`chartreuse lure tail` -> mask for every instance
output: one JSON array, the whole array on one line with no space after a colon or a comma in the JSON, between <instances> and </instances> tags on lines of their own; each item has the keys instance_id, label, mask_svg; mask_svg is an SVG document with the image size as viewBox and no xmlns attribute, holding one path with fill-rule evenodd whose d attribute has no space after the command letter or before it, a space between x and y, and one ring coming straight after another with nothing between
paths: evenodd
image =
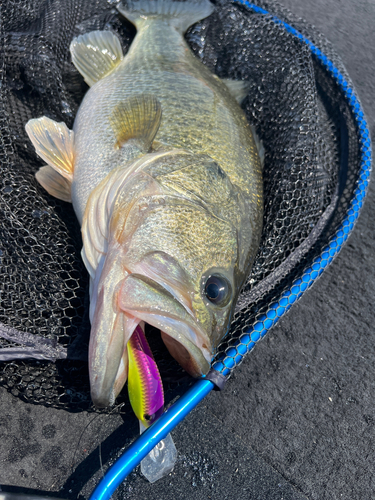
<instances>
[{"instance_id":1,"label":"chartreuse lure tail","mask_svg":"<svg viewBox=\"0 0 375 500\"><path fill-rule=\"evenodd\" d=\"M164 404L164 396L161 377L144 333L141 326L138 325L127 344L129 362L128 375L128 390L130 402L134 412L139 420L141 433L163 414ZM177 458L177 452L170 433L166 438L159 442L141 463L141 472L152 483L166 475L172 470Z\"/></svg>"}]
</instances>

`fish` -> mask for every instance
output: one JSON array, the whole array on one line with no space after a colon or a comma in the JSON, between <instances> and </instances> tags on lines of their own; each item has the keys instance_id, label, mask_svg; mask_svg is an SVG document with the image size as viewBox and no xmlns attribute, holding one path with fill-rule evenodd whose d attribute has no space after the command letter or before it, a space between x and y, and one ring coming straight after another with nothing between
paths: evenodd
<instances>
[{"instance_id":1,"label":"fish","mask_svg":"<svg viewBox=\"0 0 375 500\"><path fill-rule=\"evenodd\" d=\"M71 60L89 86L75 118L73 129L44 116L28 121L26 130L36 152L46 163L36 174L37 181L53 196L72 203L81 227L83 242L82 257L90 277L90 317L89 370L91 397L96 407L112 406L127 380L129 370L128 343L139 326L147 323L157 328L169 352L192 377L207 375L218 345L228 332L238 295L250 271L260 243L263 213L263 188L260 146L240 104L249 91L246 82L223 80L209 70L191 51L183 36L190 26L212 14L214 7L208 0L189 0L185 2L169 0L130 0L118 5L119 12L137 28L137 34L124 56L119 38L110 31L95 31L78 36L70 44Z\"/></svg>"}]
</instances>

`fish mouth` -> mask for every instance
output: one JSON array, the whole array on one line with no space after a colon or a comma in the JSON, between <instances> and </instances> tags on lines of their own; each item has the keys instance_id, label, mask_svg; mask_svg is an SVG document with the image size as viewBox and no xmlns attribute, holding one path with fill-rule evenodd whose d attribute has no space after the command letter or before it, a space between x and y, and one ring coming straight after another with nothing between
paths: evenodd
<instances>
[{"instance_id":1,"label":"fish mouth","mask_svg":"<svg viewBox=\"0 0 375 500\"><path fill-rule=\"evenodd\" d=\"M185 371L194 377L198 377L208 372L212 355L211 341L194 316L191 310L174 295L161 285L147 276L136 274L131 274L123 280L118 299L118 305L127 317L136 319L139 323L144 322L160 330L162 338L169 352Z\"/></svg>"},{"instance_id":2,"label":"fish mouth","mask_svg":"<svg viewBox=\"0 0 375 500\"><path fill-rule=\"evenodd\" d=\"M171 355L182 367L185 371L194 377L202 376L208 372L212 356L212 344L208 335L195 317L190 306L190 294L186 292L186 286L176 286L177 279L182 280L180 275L174 281L163 276L158 279L159 273L154 274L150 278L151 271L147 275L135 272L149 270L147 260L137 267L120 281L114 291L108 293L104 288L97 294L95 313L93 318L89 350L89 363L91 394L94 405L99 408L113 405L128 377L128 360L127 343L138 325L142 326L146 323L160 330L162 339ZM165 257L162 255L163 267L165 272ZM155 254L151 260L155 262Z\"/></svg>"}]
</instances>

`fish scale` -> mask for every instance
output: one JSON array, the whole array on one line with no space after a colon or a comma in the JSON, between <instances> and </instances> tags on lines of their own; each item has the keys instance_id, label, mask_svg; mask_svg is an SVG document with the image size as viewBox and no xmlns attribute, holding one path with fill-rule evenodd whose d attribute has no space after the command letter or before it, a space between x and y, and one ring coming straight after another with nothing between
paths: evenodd
<instances>
[{"instance_id":1,"label":"fish scale","mask_svg":"<svg viewBox=\"0 0 375 500\"><path fill-rule=\"evenodd\" d=\"M137 92L146 92L155 96L160 100L162 108L162 120L155 140L167 146L177 148L187 148L191 151L207 154L221 165L234 183L249 194L256 197L261 189L257 180L261 164L256 164L256 148L248 129L248 124L244 115L238 112L238 105L222 82L205 68L191 53L182 37L164 23L153 22L150 27L137 35L124 59L113 72L94 86L86 95L80 107L74 125L75 139L77 146L74 181L72 187L82 217L89 193L119 162L133 159L132 151L113 151L113 131L108 119L115 105ZM254 165L248 168L248 157L254 158Z\"/></svg>"}]
</instances>

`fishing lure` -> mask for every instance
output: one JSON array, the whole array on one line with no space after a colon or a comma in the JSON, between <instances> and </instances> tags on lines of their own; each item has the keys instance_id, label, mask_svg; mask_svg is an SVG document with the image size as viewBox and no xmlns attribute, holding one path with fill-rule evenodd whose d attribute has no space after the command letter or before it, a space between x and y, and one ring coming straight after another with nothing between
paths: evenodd
<instances>
[{"instance_id":1,"label":"fishing lure","mask_svg":"<svg viewBox=\"0 0 375 500\"><path fill-rule=\"evenodd\" d=\"M127 345L129 363L128 372L128 392L131 405L135 414L144 427L147 428L163 414L164 402L164 396L161 378L159 371L144 333L142 327L138 325L131 337Z\"/></svg>"},{"instance_id":2,"label":"fishing lure","mask_svg":"<svg viewBox=\"0 0 375 500\"><path fill-rule=\"evenodd\" d=\"M148 343L141 324L139 324L136 328L127 344L128 360L128 392L131 405L133 410L139 421L141 434L146 429L162 415L164 410L164 395L161 377L157 366ZM169 433L166 438L160 441L141 463L141 472L150 482L154 482L169 473L173 468L177 458L177 452L174 443Z\"/></svg>"}]
</instances>

